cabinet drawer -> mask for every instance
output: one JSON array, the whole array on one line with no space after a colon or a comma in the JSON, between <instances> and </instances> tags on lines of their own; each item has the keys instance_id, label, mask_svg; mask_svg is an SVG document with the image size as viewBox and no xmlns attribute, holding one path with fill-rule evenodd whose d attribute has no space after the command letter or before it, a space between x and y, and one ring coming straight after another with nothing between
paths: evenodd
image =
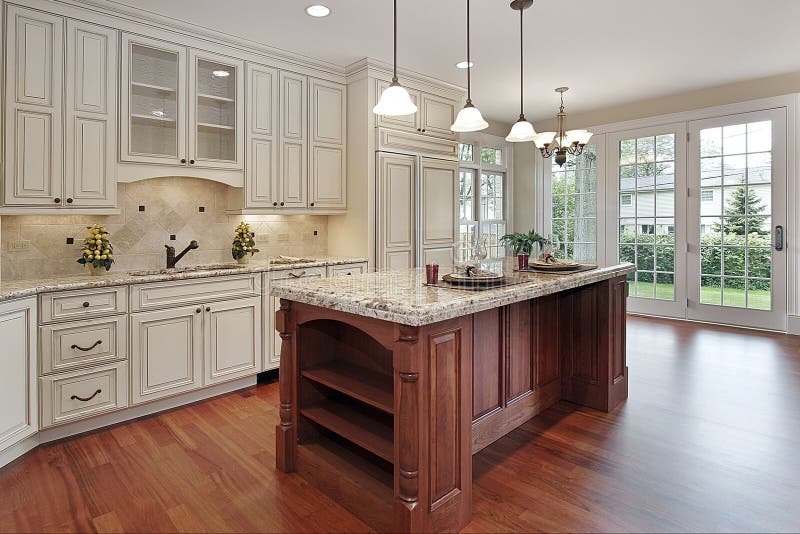
<instances>
[{"instance_id":1,"label":"cabinet drawer","mask_svg":"<svg viewBox=\"0 0 800 534\"><path fill-rule=\"evenodd\" d=\"M40 378L40 385L42 413L42 427L45 428L86 418L126 407L128 403L128 367L126 362L122 362L91 370L68 372Z\"/></svg>"},{"instance_id":2,"label":"cabinet drawer","mask_svg":"<svg viewBox=\"0 0 800 534\"><path fill-rule=\"evenodd\" d=\"M309 268L299 268L287 270L274 271L269 274L271 280L287 280L312 277L325 278L326 276L326 267L311 267Z\"/></svg>"},{"instance_id":3,"label":"cabinet drawer","mask_svg":"<svg viewBox=\"0 0 800 534\"><path fill-rule=\"evenodd\" d=\"M332 265L327 267L327 276L330 277L349 276L367 273L366 263L356 263L352 264Z\"/></svg>"},{"instance_id":4,"label":"cabinet drawer","mask_svg":"<svg viewBox=\"0 0 800 534\"><path fill-rule=\"evenodd\" d=\"M127 355L127 323L125 315L104 319L40 326L42 374L59 372L126 359Z\"/></svg>"},{"instance_id":5,"label":"cabinet drawer","mask_svg":"<svg viewBox=\"0 0 800 534\"><path fill-rule=\"evenodd\" d=\"M240 297L257 296L261 293L257 281L258 275L239 275L214 278L206 278L169 282L163 282L147 284L138 284L131 286L131 312L163 308Z\"/></svg>"},{"instance_id":6,"label":"cabinet drawer","mask_svg":"<svg viewBox=\"0 0 800 534\"><path fill-rule=\"evenodd\" d=\"M46 293L40 296L40 322L45 323L119 314L127 312L127 286L114 287Z\"/></svg>"}]
</instances>

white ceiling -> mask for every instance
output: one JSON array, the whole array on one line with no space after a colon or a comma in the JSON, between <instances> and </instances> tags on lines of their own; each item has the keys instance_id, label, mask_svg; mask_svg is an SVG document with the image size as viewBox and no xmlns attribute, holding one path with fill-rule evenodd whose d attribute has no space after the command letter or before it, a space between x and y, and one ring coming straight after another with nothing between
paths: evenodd
<instances>
[{"instance_id":1,"label":"white ceiling","mask_svg":"<svg viewBox=\"0 0 800 534\"><path fill-rule=\"evenodd\" d=\"M553 89L564 84L572 88L566 96L567 111L580 112L725 83L800 70L800 0L535 0L533 7L525 12L526 89L525 114L531 120L547 119L555 113L558 101ZM125 4L345 66L366 56L390 62L392 55L392 0L121 0ZM472 0L473 102L491 119L513 123L518 113L518 13L511 10L507 0ZM399 61L402 67L465 86L465 72L453 66L465 56L465 0L400 0L399 5ZM317 1L333 9L330 17L317 19L305 15L304 7Z\"/></svg>"}]
</instances>

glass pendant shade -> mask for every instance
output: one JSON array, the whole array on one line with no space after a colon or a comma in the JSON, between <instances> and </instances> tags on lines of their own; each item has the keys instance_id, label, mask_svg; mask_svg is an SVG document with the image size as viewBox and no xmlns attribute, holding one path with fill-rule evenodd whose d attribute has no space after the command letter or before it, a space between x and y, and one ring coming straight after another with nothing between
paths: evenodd
<instances>
[{"instance_id":1,"label":"glass pendant shade","mask_svg":"<svg viewBox=\"0 0 800 534\"><path fill-rule=\"evenodd\" d=\"M515 122L505 140L509 142L526 142L534 140L536 133L531 123L521 117L517 122Z\"/></svg>"},{"instance_id":2,"label":"glass pendant shade","mask_svg":"<svg viewBox=\"0 0 800 534\"><path fill-rule=\"evenodd\" d=\"M579 144L586 144L592 136L593 134L586 130L573 130L566 132L566 134L571 142L576 142Z\"/></svg>"},{"instance_id":3,"label":"glass pendant shade","mask_svg":"<svg viewBox=\"0 0 800 534\"><path fill-rule=\"evenodd\" d=\"M458 132L469 132L482 130L488 128L489 124L483 118L479 110L470 103L468 103L458 114L455 121L450 128L451 131Z\"/></svg>"},{"instance_id":4,"label":"glass pendant shade","mask_svg":"<svg viewBox=\"0 0 800 534\"><path fill-rule=\"evenodd\" d=\"M394 82L384 90L378 102L373 108L373 112L378 115L387 116L401 116L416 113L417 107L412 100L408 91L396 82Z\"/></svg>"},{"instance_id":5,"label":"glass pendant shade","mask_svg":"<svg viewBox=\"0 0 800 534\"><path fill-rule=\"evenodd\" d=\"M545 148L548 144L552 143L556 135L556 132L543 132L535 135L533 140L537 147L538 148Z\"/></svg>"}]
</instances>

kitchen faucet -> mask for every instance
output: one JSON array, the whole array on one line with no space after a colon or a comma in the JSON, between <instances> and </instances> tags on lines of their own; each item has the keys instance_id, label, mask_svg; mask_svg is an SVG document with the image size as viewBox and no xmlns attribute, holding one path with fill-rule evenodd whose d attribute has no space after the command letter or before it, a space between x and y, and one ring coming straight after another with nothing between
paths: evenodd
<instances>
[{"instance_id":1,"label":"kitchen faucet","mask_svg":"<svg viewBox=\"0 0 800 534\"><path fill-rule=\"evenodd\" d=\"M166 251L166 267L169 269L174 268L179 260L190 250L199 248L197 241L193 240L190 243L183 251L176 255L175 248L169 245L165 245Z\"/></svg>"}]
</instances>

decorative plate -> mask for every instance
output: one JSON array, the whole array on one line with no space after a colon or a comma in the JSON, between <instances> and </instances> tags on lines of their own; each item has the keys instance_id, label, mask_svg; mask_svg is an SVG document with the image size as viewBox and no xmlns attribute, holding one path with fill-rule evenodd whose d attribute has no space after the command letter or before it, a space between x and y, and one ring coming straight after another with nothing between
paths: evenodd
<instances>
[{"instance_id":1,"label":"decorative plate","mask_svg":"<svg viewBox=\"0 0 800 534\"><path fill-rule=\"evenodd\" d=\"M579 269L583 265L573 262L564 262L560 261L557 263L547 263L535 261L531 261L529 264L529 269L547 271L566 271Z\"/></svg>"},{"instance_id":2,"label":"decorative plate","mask_svg":"<svg viewBox=\"0 0 800 534\"><path fill-rule=\"evenodd\" d=\"M495 284L504 282L506 278L503 274L492 273L491 275L468 276L464 273L450 273L443 276L443 280L451 283L462 284Z\"/></svg>"}]
</instances>

